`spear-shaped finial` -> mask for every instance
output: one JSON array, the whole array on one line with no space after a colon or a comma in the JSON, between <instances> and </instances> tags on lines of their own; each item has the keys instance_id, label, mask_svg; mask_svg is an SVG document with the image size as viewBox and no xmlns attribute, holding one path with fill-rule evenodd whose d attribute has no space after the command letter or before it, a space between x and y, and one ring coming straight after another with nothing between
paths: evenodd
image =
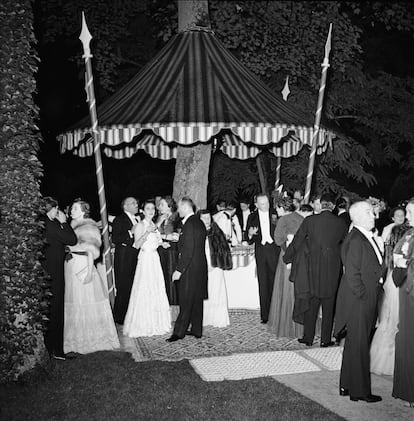
<instances>
[{"instance_id":1,"label":"spear-shaped finial","mask_svg":"<svg viewBox=\"0 0 414 421\"><path fill-rule=\"evenodd\" d=\"M329 67L329 56L331 48L331 37L332 27L332 23L330 23L330 25L327 40L325 46L325 56L322 65L323 66Z\"/></svg>"},{"instance_id":2,"label":"spear-shaped finial","mask_svg":"<svg viewBox=\"0 0 414 421\"><path fill-rule=\"evenodd\" d=\"M285 84L283 90L281 91L283 99L286 101L290 93L289 84L289 76L286 76Z\"/></svg>"},{"instance_id":3,"label":"spear-shaped finial","mask_svg":"<svg viewBox=\"0 0 414 421\"><path fill-rule=\"evenodd\" d=\"M91 58L92 56L90 50L90 42L92 38L92 35L91 35L87 26L85 15L83 10L82 12L82 29L79 38L83 45L84 53L83 58Z\"/></svg>"}]
</instances>

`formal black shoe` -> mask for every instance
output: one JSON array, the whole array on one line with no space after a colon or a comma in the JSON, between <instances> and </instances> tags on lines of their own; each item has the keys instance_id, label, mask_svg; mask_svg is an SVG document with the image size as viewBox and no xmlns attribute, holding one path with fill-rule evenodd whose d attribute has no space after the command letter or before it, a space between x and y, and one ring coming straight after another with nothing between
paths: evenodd
<instances>
[{"instance_id":1,"label":"formal black shoe","mask_svg":"<svg viewBox=\"0 0 414 421\"><path fill-rule=\"evenodd\" d=\"M181 339L183 339L178 336L174 334L169 338L165 340L168 342L174 342L179 340Z\"/></svg>"},{"instance_id":2,"label":"formal black shoe","mask_svg":"<svg viewBox=\"0 0 414 421\"><path fill-rule=\"evenodd\" d=\"M312 347L313 343L305 340L304 338L299 338L298 341L300 343L310 347L311 345Z\"/></svg>"},{"instance_id":3,"label":"formal black shoe","mask_svg":"<svg viewBox=\"0 0 414 421\"><path fill-rule=\"evenodd\" d=\"M268 322L268 320L262 319L261 322L261 324L267 324Z\"/></svg>"},{"instance_id":4,"label":"formal black shoe","mask_svg":"<svg viewBox=\"0 0 414 421\"><path fill-rule=\"evenodd\" d=\"M197 335L195 334L191 331L186 331L186 335L192 336L198 339L199 339L203 336L201 335Z\"/></svg>"},{"instance_id":5,"label":"formal black shoe","mask_svg":"<svg viewBox=\"0 0 414 421\"><path fill-rule=\"evenodd\" d=\"M323 348L331 347L336 345L337 344L333 341L329 341L331 342L321 342L320 347Z\"/></svg>"},{"instance_id":6,"label":"formal black shoe","mask_svg":"<svg viewBox=\"0 0 414 421\"><path fill-rule=\"evenodd\" d=\"M370 395L363 397L356 397L350 396L350 400L353 401L364 401L368 403L373 403L382 401L382 400L381 396L370 394Z\"/></svg>"},{"instance_id":7,"label":"formal black shoe","mask_svg":"<svg viewBox=\"0 0 414 421\"><path fill-rule=\"evenodd\" d=\"M349 390L345 388L340 387L339 391L339 395L342 396L349 396Z\"/></svg>"}]
</instances>

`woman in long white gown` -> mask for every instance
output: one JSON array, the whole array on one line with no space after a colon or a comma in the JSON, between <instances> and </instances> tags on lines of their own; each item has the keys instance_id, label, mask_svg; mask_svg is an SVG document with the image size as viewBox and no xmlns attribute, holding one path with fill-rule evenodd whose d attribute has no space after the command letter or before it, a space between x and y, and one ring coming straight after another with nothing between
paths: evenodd
<instances>
[{"instance_id":1,"label":"woman in long white gown","mask_svg":"<svg viewBox=\"0 0 414 421\"><path fill-rule=\"evenodd\" d=\"M143 208L144 218L136 227L134 231L135 247L140 248L137 265L129 302L128 308L123 327L123 334L130 337L138 337L158 335L162 335L170 332L171 326L170 308L165 288L165 283L163 273L157 248L163 244L160 233L153 221L155 213L155 204L150 201L146 201ZM165 247L170 246L166 242Z\"/></svg>"},{"instance_id":2,"label":"woman in long white gown","mask_svg":"<svg viewBox=\"0 0 414 421\"><path fill-rule=\"evenodd\" d=\"M64 268L65 277L64 334L64 353L75 352L83 354L104 350L112 350L120 347L117 333L111 310L106 283L99 274L94 264L100 253L101 237L99 229L95 221L88 219L90 209L89 204L83 201L75 201L71 208L71 214L72 220L71 225L74 230L78 240L76 246L70 246Z\"/></svg>"},{"instance_id":3,"label":"woman in long white gown","mask_svg":"<svg viewBox=\"0 0 414 421\"><path fill-rule=\"evenodd\" d=\"M370 357L371 372L380 375L393 375L394 371L395 353L395 338L398 331L399 313L399 290L395 285L392 278L393 266L392 256L394 247L403 235L410 227L405 224L400 224L393 227L389 236L385 244L386 248L386 259L388 266L388 270L384 287L384 295L379 313L378 325L371 344Z\"/></svg>"},{"instance_id":4,"label":"woman in long white gown","mask_svg":"<svg viewBox=\"0 0 414 421\"><path fill-rule=\"evenodd\" d=\"M232 268L232 260L229 246L224 234L216 223L212 221L211 213L205 209L200 212L200 218L206 226L207 233L205 249L208 267L208 299L204 300L203 317L203 326L211 326L220 328L228 326L230 323L228 309L227 291L224 276L224 270L228 270Z\"/></svg>"}]
</instances>

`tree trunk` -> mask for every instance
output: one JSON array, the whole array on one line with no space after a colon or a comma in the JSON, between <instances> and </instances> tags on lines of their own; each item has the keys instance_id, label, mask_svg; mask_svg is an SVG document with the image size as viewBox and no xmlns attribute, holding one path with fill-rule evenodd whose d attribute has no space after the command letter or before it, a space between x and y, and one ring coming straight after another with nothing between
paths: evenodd
<instances>
[{"instance_id":1,"label":"tree trunk","mask_svg":"<svg viewBox=\"0 0 414 421\"><path fill-rule=\"evenodd\" d=\"M207 188L212 146L210 142L209 144L200 144L189 147L178 146L173 187L173 197L177 201L184 196L189 196L194 202L199 209L205 208L207 204ZM179 31L184 31L195 25L200 26L209 27L208 0L178 0L178 27Z\"/></svg>"}]
</instances>

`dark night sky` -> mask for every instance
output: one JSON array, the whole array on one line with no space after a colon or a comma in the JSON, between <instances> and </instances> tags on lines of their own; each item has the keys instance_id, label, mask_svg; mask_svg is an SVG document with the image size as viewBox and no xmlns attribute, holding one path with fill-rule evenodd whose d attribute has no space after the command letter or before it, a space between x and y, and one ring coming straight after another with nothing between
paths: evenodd
<instances>
[{"instance_id":1,"label":"dark night sky","mask_svg":"<svg viewBox=\"0 0 414 421\"><path fill-rule=\"evenodd\" d=\"M56 135L88 113L82 79L78 73L84 69L79 69L75 63L68 60L73 53L81 54L81 44L77 40L69 44L62 41L39 49L41 60L38 76L38 94L36 99L40 109L40 125L44 141L41 147L40 158L44 164L45 176L42 185L42 193L56 196L63 206L78 196L86 198L97 206L96 187L93 158L76 158L70 154L60 155ZM142 152L127 160L104 159L105 180L110 213L118 212L118 205L123 196L132 194L142 199L157 194L171 194L174 171L174 162L154 160ZM366 32L362 42L368 70L372 72L382 70L400 76L414 76L414 56L412 52L412 36L404 36L398 33L389 33L376 29ZM393 167L375 171L379 184L372 191L387 197L391 182L396 176ZM150 29L144 23L141 29L148 36ZM117 184L122 179L122 186ZM38 33L42 29L37 27Z\"/></svg>"}]
</instances>

